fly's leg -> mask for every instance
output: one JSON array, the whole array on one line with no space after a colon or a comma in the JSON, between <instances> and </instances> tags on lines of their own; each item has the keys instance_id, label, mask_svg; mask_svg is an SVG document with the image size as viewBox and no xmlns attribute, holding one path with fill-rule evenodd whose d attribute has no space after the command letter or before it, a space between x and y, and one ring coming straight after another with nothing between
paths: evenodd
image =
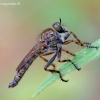
<instances>
[{"instance_id":1,"label":"fly's leg","mask_svg":"<svg viewBox=\"0 0 100 100\"><path fill-rule=\"evenodd\" d=\"M91 44L86 42L83 42L79 40L79 41L76 41L76 40L70 40L63 42L63 45L66 45L73 42L76 43L77 45L83 46L83 47L87 47L87 48L96 48L98 50L98 47L95 46L91 46ZM78 39L78 38L77 38ZM80 41L80 42L79 41Z\"/></svg>"},{"instance_id":2,"label":"fly's leg","mask_svg":"<svg viewBox=\"0 0 100 100\"><path fill-rule=\"evenodd\" d=\"M79 38L72 32L68 33L71 34L72 34L77 41L80 42L81 42Z\"/></svg>"},{"instance_id":3,"label":"fly's leg","mask_svg":"<svg viewBox=\"0 0 100 100\"><path fill-rule=\"evenodd\" d=\"M52 72L58 73L61 80L65 82L69 81L67 80L65 80L63 79L61 74L60 71L51 69L48 69L48 68L52 63L55 59L57 55L57 52L48 62L45 66L44 69L46 71L50 72L54 73Z\"/></svg>"},{"instance_id":4,"label":"fly's leg","mask_svg":"<svg viewBox=\"0 0 100 100\"><path fill-rule=\"evenodd\" d=\"M61 58L61 48L58 52L57 57L58 62L68 62L72 63L72 64L78 71L82 68L78 68L75 63L70 60L71 59L64 60L60 60Z\"/></svg>"},{"instance_id":5,"label":"fly's leg","mask_svg":"<svg viewBox=\"0 0 100 100\"><path fill-rule=\"evenodd\" d=\"M64 82L68 82L70 80L65 80L63 79L61 74L60 71L56 70L48 69L45 70L53 73L54 72L59 74L60 79Z\"/></svg>"},{"instance_id":6,"label":"fly's leg","mask_svg":"<svg viewBox=\"0 0 100 100\"><path fill-rule=\"evenodd\" d=\"M68 62L72 63L72 64L78 71L82 69L80 68L78 68L74 62L69 59L65 60L58 60L58 62Z\"/></svg>"},{"instance_id":7,"label":"fly's leg","mask_svg":"<svg viewBox=\"0 0 100 100\"><path fill-rule=\"evenodd\" d=\"M55 53L53 50L52 51L48 51L41 54L41 56L45 56Z\"/></svg>"},{"instance_id":8,"label":"fly's leg","mask_svg":"<svg viewBox=\"0 0 100 100\"><path fill-rule=\"evenodd\" d=\"M69 44L73 42L81 46L82 45L78 43L81 43L75 40L68 40L64 42L63 41L63 45L65 45ZM90 43L85 42L81 42L82 44L91 45Z\"/></svg>"},{"instance_id":9,"label":"fly's leg","mask_svg":"<svg viewBox=\"0 0 100 100\"><path fill-rule=\"evenodd\" d=\"M94 48L98 49L98 47L93 46L92 47L90 43L80 41L76 35L72 32L69 33L72 34L77 41L74 41L75 43L81 46L90 48Z\"/></svg>"},{"instance_id":10,"label":"fly's leg","mask_svg":"<svg viewBox=\"0 0 100 100\"><path fill-rule=\"evenodd\" d=\"M47 51L49 52L42 53L40 56L40 58L46 62L48 62L48 60L42 56L45 56L55 53L54 51ZM52 63L51 66L52 64L53 69L54 71L56 67L55 64Z\"/></svg>"},{"instance_id":11,"label":"fly's leg","mask_svg":"<svg viewBox=\"0 0 100 100\"><path fill-rule=\"evenodd\" d=\"M45 58L41 56L39 57L46 62L47 62L49 61ZM53 69L54 71L56 67L55 64L52 63L51 66L52 64Z\"/></svg>"},{"instance_id":12,"label":"fly's leg","mask_svg":"<svg viewBox=\"0 0 100 100\"><path fill-rule=\"evenodd\" d=\"M72 34L76 40L81 44L79 45L83 44L82 45L86 44L87 45L91 45L91 43L83 42L72 32L69 33Z\"/></svg>"},{"instance_id":13,"label":"fly's leg","mask_svg":"<svg viewBox=\"0 0 100 100\"><path fill-rule=\"evenodd\" d=\"M76 55L66 50L63 49L61 50L73 56L77 56Z\"/></svg>"}]
</instances>

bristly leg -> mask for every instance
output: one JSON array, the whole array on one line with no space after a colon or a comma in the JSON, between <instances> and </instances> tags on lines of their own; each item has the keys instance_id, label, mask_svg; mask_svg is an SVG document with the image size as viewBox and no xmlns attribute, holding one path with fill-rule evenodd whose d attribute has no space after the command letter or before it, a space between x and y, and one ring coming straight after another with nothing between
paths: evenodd
<instances>
[{"instance_id":1,"label":"bristly leg","mask_svg":"<svg viewBox=\"0 0 100 100\"><path fill-rule=\"evenodd\" d=\"M57 52L47 63L44 68L45 71L48 71L54 73L52 72L58 73L61 80L65 82L68 82L68 80L65 80L63 79L61 74L60 71L51 69L48 69L48 68L52 63L55 59L57 55Z\"/></svg>"},{"instance_id":2,"label":"bristly leg","mask_svg":"<svg viewBox=\"0 0 100 100\"><path fill-rule=\"evenodd\" d=\"M53 73L54 72L59 74L60 79L64 82L68 82L70 80L65 80L63 79L61 74L60 71L56 70L48 69L46 69L47 65L46 67L45 65L45 70Z\"/></svg>"},{"instance_id":3,"label":"bristly leg","mask_svg":"<svg viewBox=\"0 0 100 100\"><path fill-rule=\"evenodd\" d=\"M49 61L45 58L41 56L39 57L46 62L47 62ZM51 65L53 68L54 71L56 68L55 64L51 63Z\"/></svg>"},{"instance_id":4,"label":"bristly leg","mask_svg":"<svg viewBox=\"0 0 100 100\"><path fill-rule=\"evenodd\" d=\"M76 40L68 40L64 42L63 41L63 45L66 45L73 42L80 46L90 48L96 48L98 50L99 47L95 46L93 46L89 43L85 42L81 42L79 39L80 42L79 42Z\"/></svg>"},{"instance_id":5,"label":"bristly leg","mask_svg":"<svg viewBox=\"0 0 100 100\"><path fill-rule=\"evenodd\" d=\"M66 50L63 49L61 50L71 55L72 56L76 56L76 55Z\"/></svg>"},{"instance_id":6,"label":"bristly leg","mask_svg":"<svg viewBox=\"0 0 100 100\"><path fill-rule=\"evenodd\" d=\"M83 46L81 47L93 48L97 49L97 51L99 47L95 46L93 46L85 42L78 42L74 40L72 41L78 45Z\"/></svg>"},{"instance_id":7,"label":"bristly leg","mask_svg":"<svg viewBox=\"0 0 100 100\"><path fill-rule=\"evenodd\" d=\"M70 60L71 59L64 60L60 60L61 58L61 52L62 48L61 48L58 50L57 57L58 62L68 62L72 63L72 64L78 71L82 68L78 68L75 63Z\"/></svg>"},{"instance_id":8,"label":"bristly leg","mask_svg":"<svg viewBox=\"0 0 100 100\"><path fill-rule=\"evenodd\" d=\"M48 51L43 53L40 55L40 58L46 62L48 62L48 60L42 56L45 56L50 55L56 52L52 51ZM54 71L56 68L55 64L51 63L51 65L53 68Z\"/></svg>"},{"instance_id":9,"label":"bristly leg","mask_svg":"<svg viewBox=\"0 0 100 100\"><path fill-rule=\"evenodd\" d=\"M69 59L65 60L58 60L58 62L68 62L72 63L72 64L78 71L82 69L80 68L78 68L74 62L73 62Z\"/></svg>"},{"instance_id":10,"label":"bristly leg","mask_svg":"<svg viewBox=\"0 0 100 100\"><path fill-rule=\"evenodd\" d=\"M69 33L72 34L77 41L78 42L74 42L77 44L81 46L83 46L89 48L96 48L98 51L98 47L93 46L92 47L90 43L80 41L80 39L72 32Z\"/></svg>"}]
</instances>

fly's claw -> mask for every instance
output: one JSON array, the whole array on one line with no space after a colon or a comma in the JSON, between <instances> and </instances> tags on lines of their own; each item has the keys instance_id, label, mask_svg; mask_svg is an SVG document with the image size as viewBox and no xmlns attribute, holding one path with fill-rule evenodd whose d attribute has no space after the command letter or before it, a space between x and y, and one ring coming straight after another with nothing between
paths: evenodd
<instances>
[{"instance_id":1,"label":"fly's claw","mask_svg":"<svg viewBox=\"0 0 100 100\"><path fill-rule=\"evenodd\" d=\"M95 48L97 50L100 48L96 46L88 46L88 48Z\"/></svg>"},{"instance_id":2,"label":"fly's claw","mask_svg":"<svg viewBox=\"0 0 100 100\"><path fill-rule=\"evenodd\" d=\"M77 68L78 71L82 70L80 69L82 68Z\"/></svg>"},{"instance_id":3,"label":"fly's claw","mask_svg":"<svg viewBox=\"0 0 100 100\"><path fill-rule=\"evenodd\" d=\"M76 56L76 54L72 54L72 56Z\"/></svg>"},{"instance_id":4,"label":"fly's claw","mask_svg":"<svg viewBox=\"0 0 100 100\"><path fill-rule=\"evenodd\" d=\"M75 63L73 63L76 69L79 71L82 69L80 67L79 69Z\"/></svg>"},{"instance_id":5,"label":"fly's claw","mask_svg":"<svg viewBox=\"0 0 100 100\"><path fill-rule=\"evenodd\" d=\"M99 48L100 47L96 47L97 51Z\"/></svg>"},{"instance_id":6,"label":"fly's claw","mask_svg":"<svg viewBox=\"0 0 100 100\"><path fill-rule=\"evenodd\" d=\"M97 51L98 49L100 48L96 46L92 46L91 43L89 43L85 42L85 43L87 46L87 48L96 48Z\"/></svg>"},{"instance_id":7,"label":"fly's claw","mask_svg":"<svg viewBox=\"0 0 100 100\"><path fill-rule=\"evenodd\" d=\"M78 68L76 64L70 60L70 61L78 71L82 69L80 68Z\"/></svg>"}]
</instances>

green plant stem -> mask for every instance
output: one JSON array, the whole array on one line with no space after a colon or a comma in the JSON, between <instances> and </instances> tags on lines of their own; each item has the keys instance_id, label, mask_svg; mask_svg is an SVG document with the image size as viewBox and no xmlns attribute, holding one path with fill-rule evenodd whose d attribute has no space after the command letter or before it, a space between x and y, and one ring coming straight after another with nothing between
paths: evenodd
<instances>
[{"instance_id":1,"label":"green plant stem","mask_svg":"<svg viewBox=\"0 0 100 100\"><path fill-rule=\"evenodd\" d=\"M75 63L79 68L82 67L91 61L99 57L100 55L100 49L96 50L95 48L90 49L92 48L86 48L82 50L76 54L76 56L71 59L74 63L75 61ZM43 82L36 91L32 97L34 97L38 94L48 86L54 82L59 79L59 75L55 73L51 74L51 75L47 77L47 79L43 81ZM75 69L75 68L72 64L67 62L68 63L65 63L57 69L61 72L62 76L64 76L69 73L77 69ZM99 40L95 42L91 45L96 46L100 47L100 38Z\"/></svg>"}]
</instances>

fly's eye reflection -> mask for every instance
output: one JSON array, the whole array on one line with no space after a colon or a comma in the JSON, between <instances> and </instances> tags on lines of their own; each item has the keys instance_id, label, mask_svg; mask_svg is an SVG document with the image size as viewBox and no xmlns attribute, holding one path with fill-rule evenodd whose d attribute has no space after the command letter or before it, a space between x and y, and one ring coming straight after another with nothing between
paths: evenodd
<instances>
[{"instance_id":1,"label":"fly's eye reflection","mask_svg":"<svg viewBox=\"0 0 100 100\"><path fill-rule=\"evenodd\" d=\"M42 58L40 59L46 62L46 66L45 64L44 69L46 71L48 71L52 73L58 73L60 78L63 82L65 82L69 81L62 78L62 74L57 70L55 64L53 63L56 58L58 62L68 62L72 64L74 68L75 67L78 71L79 70L81 69L79 68L78 67L73 61L69 59L61 60L62 52L64 52L71 55L71 56L75 56L76 55L67 50L63 48L63 45L67 45L73 42L77 45L89 48L96 48L97 50L97 47L93 46L89 43L81 41L73 32L70 32L66 33L65 32L68 30L65 26L61 25L61 19L60 18L60 23L58 22L57 22L53 24L53 28L48 28L43 31L40 35L39 39L32 49L30 51L21 62L16 69L17 73L13 80L8 86L9 88L14 87L18 84L21 79L29 67L37 57L38 57ZM68 39L71 34L75 39L75 41L71 40L66 40ZM49 60L44 57L45 56L52 55L50 54L54 54ZM52 67L52 69L47 68L51 65ZM61 33L65 33L65 34L60 35L58 34Z\"/></svg>"}]
</instances>

